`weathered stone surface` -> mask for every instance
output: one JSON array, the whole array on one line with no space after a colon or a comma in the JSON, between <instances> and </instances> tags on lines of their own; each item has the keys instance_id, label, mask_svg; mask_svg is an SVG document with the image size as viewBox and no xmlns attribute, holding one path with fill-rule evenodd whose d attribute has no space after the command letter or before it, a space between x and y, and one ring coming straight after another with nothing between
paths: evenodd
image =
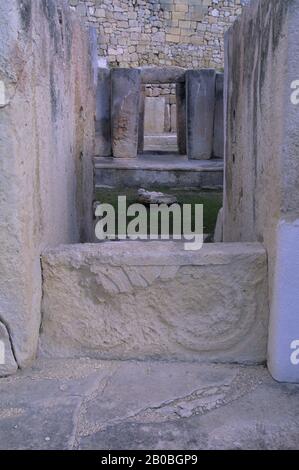
<instances>
[{"instance_id":1,"label":"weathered stone surface","mask_svg":"<svg viewBox=\"0 0 299 470\"><path fill-rule=\"evenodd\" d=\"M145 97L145 114L144 131L145 135L158 135L164 133L165 119L165 98L161 97L157 98L153 97Z\"/></svg>"},{"instance_id":2,"label":"weathered stone surface","mask_svg":"<svg viewBox=\"0 0 299 470\"><path fill-rule=\"evenodd\" d=\"M187 160L185 156L181 156L177 154L157 155L153 152L136 159L129 159L95 158L95 172L96 186L101 186L106 185L114 187L155 187L158 185L169 188L191 188L221 190L223 186L223 163L219 161L193 160ZM152 145L149 146L148 139L145 139L147 149L157 149L156 145L160 143L156 139L152 139ZM168 148L168 143L166 143L166 147L161 145L162 149Z\"/></svg>"},{"instance_id":3,"label":"weathered stone surface","mask_svg":"<svg viewBox=\"0 0 299 470\"><path fill-rule=\"evenodd\" d=\"M296 352L291 346L295 340L299 340L298 306L299 298L299 267L297 257L299 234L299 162L298 157L299 137L298 133L299 119L297 99L298 93L293 83L299 76L298 32L299 12L299 1L252 1L242 16L229 31L226 38L225 113L226 126L224 220L224 241L262 241L268 250L271 316L269 342L269 366L275 378L282 380L299 381L299 366L291 361L291 355Z\"/></svg>"},{"instance_id":4,"label":"weathered stone surface","mask_svg":"<svg viewBox=\"0 0 299 470\"><path fill-rule=\"evenodd\" d=\"M224 79L224 75L221 73L217 73L215 81L215 107L214 124L213 147L213 157L222 158L224 157L224 106L223 97Z\"/></svg>"},{"instance_id":5,"label":"weathered stone surface","mask_svg":"<svg viewBox=\"0 0 299 470\"><path fill-rule=\"evenodd\" d=\"M141 89L139 107L139 118L138 139L138 154L142 154L144 150L145 141L144 130L145 110L145 85L141 85Z\"/></svg>"},{"instance_id":6,"label":"weathered stone surface","mask_svg":"<svg viewBox=\"0 0 299 470\"><path fill-rule=\"evenodd\" d=\"M149 136L145 136L144 141L144 150L148 152L152 152L153 154L158 151L162 153L161 157L165 156L165 154L173 153L174 159L178 158L176 154L178 150L177 138L176 134L172 133L165 134L153 136L153 135Z\"/></svg>"},{"instance_id":7,"label":"weathered stone surface","mask_svg":"<svg viewBox=\"0 0 299 470\"><path fill-rule=\"evenodd\" d=\"M18 368L12 349L12 345L9 334L5 325L0 321L0 377L15 373Z\"/></svg>"},{"instance_id":8,"label":"weathered stone surface","mask_svg":"<svg viewBox=\"0 0 299 470\"><path fill-rule=\"evenodd\" d=\"M176 112L177 122L177 138L178 150L181 155L186 155L187 151L186 146L187 129L186 122L186 87L185 83L176 83L176 100L177 108Z\"/></svg>"},{"instance_id":9,"label":"weathered stone surface","mask_svg":"<svg viewBox=\"0 0 299 470\"><path fill-rule=\"evenodd\" d=\"M138 190L138 202L142 204L165 204L169 205L172 204L177 203L177 198L173 195L160 192L152 191L148 191L142 188Z\"/></svg>"},{"instance_id":10,"label":"weathered stone surface","mask_svg":"<svg viewBox=\"0 0 299 470\"><path fill-rule=\"evenodd\" d=\"M208 159L212 158L213 146L213 132L215 101L215 79L216 75L215 70L209 69L204 69L200 70L188 70L186 73L186 98L187 120L187 154L189 159Z\"/></svg>"},{"instance_id":11,"label":"weathered stone surface","mask_svg":"<svg viewBox=\"0 0 299 470\"><path fill-rule=\"evenodd\" d=\"M100 156L110 156L112 151L111 144L111 72L109 69L99 68L98 73L98 78L96 98L96 154Z\"/></svg>"},{"instance_id":12,"label":"weathered stone surface","mask_svg":"<svg viewBox=\"0 0 299 470\"><path fill-rule=\"evenodd\" d=\"M142 83L147 84L164 84L180 82L185 82L185 74L186 70L184 68L173 66L169 67L147 67L141 68L141 75Z\"/></svg>"},{"instance_id":13,"label":"weathered stone surface","mask_svg":"<svg viewBox=\"0 0 299 470\"><path fill-rule=\"evenodd\" d=\"M0 111L0 318L8 328L14 348L16 360L21 367L27 364L35 357L40 324L41 279L40 253L44 247L64 243L90 240L92 227L91 203L93 192L93 174L95 94L94 73L92 68L93 56L89 35L65 1L50 2L13 1L0 3L1 30L0 35L0 78L4 84L6 102Z\"/></svg>"},{"instance_id":14,"label":"weathered stone surface","mask_svg":"<svg viewBox=\"0 0 299 470\"><path fill-rule=\"evenodd\" d=\"M246 367L234 365L207 365L183 362L179 363L169 362L99 361L87 359L37 360L33 369L20 372L13 377L0 379L0 449L68 449L121 450L142 449L146 450L167 449L298 449L299 443L298 431L299 419L298 405L299 395L298 385L279 384L273 381L264 367Z\"/></svg>"},{"instance_id":15,"label":"weathered stone surface","mask_svg":"<svg viewBox=\"0 0 299 470\"><path fill-rule=\"evenodd\" d=\"M200 251L184 251L183 244L174 242L108 242L103 244L63 246L46 252L43 256L43 268L44 284L41 350L43 354L55 357L74 356L87 356L99 358L146 358L208 360L226 362L259 362L265 360L268 309L266 257L263 248L258 244L217 244L205 245Z\"/></svg>"},{"instance_id":16,"label":"weathered stone surface","mask_svg":"<svg viewBox=\"0 0 299 470\"><path fill-rule=\"evenodd\" d=\"M223 208L221 208L218 214L217 219L214 235L213 239L215 243L218 243L223 242Z\"/></svg>"},{"instance_id":17,"label":"weathered stone surface","mask_svg":"<svg viewBox=\"0 0 299 470\"><path fill-rule=\"evenodd\" d=\"M87 24L95 25L99 31L101 39L98 43L99 56L104 58L111 67L161 66L166 67L179 65L186 68L200 68L209 67L218 69L223 67L223 47L224 33L241 12L243 4L249 0L128 0L69 0L72 8L76 7L78 13L85 17Z\"/></svg>"},{"instance_id":18,"label":"weathered stone surface","mask_svg":"<svg viewBox=\"0 0 299 470\"><path fill-rule=\"evenodd\" d=\"M138 146L139 112L141 89L141 85L140 70L136 69L113 69L111 73L112 81L112 150L114 158L134 158L137 156Z\"/></svg>"}]
</instances>

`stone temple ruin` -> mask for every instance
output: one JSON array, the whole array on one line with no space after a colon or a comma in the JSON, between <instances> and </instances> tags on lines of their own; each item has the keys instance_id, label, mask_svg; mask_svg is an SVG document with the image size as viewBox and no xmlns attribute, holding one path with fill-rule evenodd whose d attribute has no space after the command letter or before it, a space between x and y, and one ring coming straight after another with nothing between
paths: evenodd
<instances>
[{"instance_id":1,"label":"stone temple ruin","mask_svg":"<svg viewBox=\"0 0 299 470\"><path fill-rule=\"evenodd\" d=\"M226 34L224 75L210 57L208 67L196 63L193 43L191 56L196 65L142 63L145 53L136 47L134 61L124 65L119 45L107 46L113 68L98 62L98 41L95 29L88 28L76 10L72 12L66 0L40 2L12 0L0 4L1 37L0 51L0 339L5 351L5 360L0 365L0 376L12 374L31 365L36 358L89 358L105 360L161 360L247 365L267 363L271 374L278 381L299 382L299 316L299 224L298 106L293 98L299 78L298 48L299 0L252 0ZM119 190L146 187L153 191L157 187L181 189L223 191L223 207L218 217L214 243L207 243L197 252L185 252L181 243L128 241L94 243L94 204L96 191ZM160 87L169 83L175 91L177 151L147 151L145 144L146 85ZM102 26L105 8L92 11ZM83 2L70 2L73 10L82 6ZM181 12L189 12L183 0ZM211 18L217 18L215 10L210 8ZM180 47L172 36L172 47Z\"/></svg>"}]
</instances>

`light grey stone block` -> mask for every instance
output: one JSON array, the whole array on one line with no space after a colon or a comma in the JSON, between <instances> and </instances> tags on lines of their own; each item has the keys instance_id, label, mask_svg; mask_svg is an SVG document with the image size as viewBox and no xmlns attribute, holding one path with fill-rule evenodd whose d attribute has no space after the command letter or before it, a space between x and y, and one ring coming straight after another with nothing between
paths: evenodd
<instances>
[{"instance_id":1,"label":"light grey stone block","mask_svg":"<svg viewBox=\"0 0 299 470\"><path fill-rule=\"evenodd\" d=\"M165 98L161 97L145 97L145 116L144 129L145 135L158 135L164 133L165 119Z\"/></svg>"},{"instance_id":2,"label":"light grey stone block","mask_svg":"<svg viewBox=\"0 0 299 470\"><path fill-rule=\"evenodd\" d=\"M143 359L147 358L252 363L264 361L266 356L268 306L266 253L260 244L216 244L204 245L200 251L185 251L181 242L139 242L127 241L87 245L64 246L46 252L43 256L44 291L43 302L43 319L41 343L41 353L54 357L87 356L96 358Z\"/></svg>"},{"instance_id":3,"label":"light grey stone block","mask_svg":"<svg viewBox=\"0 0 299 470\"><path fill-rule=\"evenodd\" d=\"M0 377L10 375L16 372L18 368L14 355L12 348L12 344L11 339L7 330L6 326L0 321Z\"/></svg>"},{"instance_id":4,"label":"light grey stone block","mask_svg":"<svg viewBox=\"0 0 299 470\"><path fill-rule=\"evenodd\" d=\"M96 100L96 155L103 156L110 156L112 151L111 144L111 72L109 69L101 68L98 71L98 76Z\"/></svg>"},{"instance_id":5,"label":"light grey stone block","mask_svg":"<svg viewBox=\"0 0 299 470\"><path fill-rule=\"evenodd\" d=\"M139 112L141 89L141 77L139 69L120 69L113 69L111 73L112 81L112 150L114 158L136 158L138 149Z\"/></svg>"},{"instance_id":6,"label":"light grey stone block","mask_svg":"<svg viewBox=\"0 0 299 470\"><path fill-rule=\"evenodd\" d=\"M299 161L298 157L299 139L298 131L299 123L298 93L299 61L298 39L299 1L295 0L287 2L283 0L255 1L250 2L240 18L227 33L225 51L225 161L224 226L224 241L263 241L268 253L271 314L270 318L268 363L270 371L277 380L299 382L299 325L298 318L299 266L298 262L299 218Z\"/></svg>"},{"instance_id":7,"label":"light grey stone block","mask_svg":"<svg viewBox=\"0 0 299 470\"><path fill-rule=\"evenodd\" d=\"M187 154L189 159L208 159L212 158L213 146L213 131L215 103L215 82L216 72L212 69L203 69L201 70L188 70L186 73L186 96L187 118Z\"/></svg>"},{"instance_id":8,"label":"light grey stone block","mask_svg":"<svg viewBox=\"0 0 299 470\"><path fill-rule=\"evenodd\" d=\"M82 26L81 21L63 0L37 2L12 0L8 2L0 2L0 77L5 86L5 105L0 109L0 320L8 329L13 346L15 359L20 367L25 367L35 358L41 318L42 275L39 257L43 248L61 243L76 243L92 240L92 224L93 174L95 95L93 60L94 45L90 43L91 35Z\"/></svg>"}]
</instances>

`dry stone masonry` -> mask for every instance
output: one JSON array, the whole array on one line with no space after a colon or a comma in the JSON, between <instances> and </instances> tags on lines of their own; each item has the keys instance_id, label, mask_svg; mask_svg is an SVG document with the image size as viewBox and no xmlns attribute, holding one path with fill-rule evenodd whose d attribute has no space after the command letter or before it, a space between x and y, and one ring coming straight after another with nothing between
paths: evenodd
<instances>
[{"instance_id":1,"label":"dry stone masonry","mask_svg":"<svg viewBox=\"0 0 299 470\"><path fill-rule=\"evenodd\" d=\"M151 65L177 65L189 68L214 68L218 69L223 67L224 48L223 39L224 33L241 12L245 0L99 0L69 0L71 7L87 19L88 23L96 26L98 30L98 41L99 55L107 58L109 66L132 67Z\"/></svg>"}]
</instances>

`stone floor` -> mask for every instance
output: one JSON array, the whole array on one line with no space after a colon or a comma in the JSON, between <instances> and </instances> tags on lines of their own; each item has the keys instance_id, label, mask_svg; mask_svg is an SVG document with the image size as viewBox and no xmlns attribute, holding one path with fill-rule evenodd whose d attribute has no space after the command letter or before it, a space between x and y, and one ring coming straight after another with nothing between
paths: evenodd
<instances>
[{"instance_id":1,"label":"stone floor","mask_svg":"<svg viewBox=\"0 0 299 470\"><path fill-rule=\"evenodd\" d=\"M20 372L16 376L0 379L0 449L95 449L100 450L163 449L193 450L198 449L299 449L299 385L279 384L273 381L264 367L242 367L235 365L200 365L192 363L134 362L111 362L78 359L74 360L38 360L32 369Z\"/></svg>"}]
</instances>

